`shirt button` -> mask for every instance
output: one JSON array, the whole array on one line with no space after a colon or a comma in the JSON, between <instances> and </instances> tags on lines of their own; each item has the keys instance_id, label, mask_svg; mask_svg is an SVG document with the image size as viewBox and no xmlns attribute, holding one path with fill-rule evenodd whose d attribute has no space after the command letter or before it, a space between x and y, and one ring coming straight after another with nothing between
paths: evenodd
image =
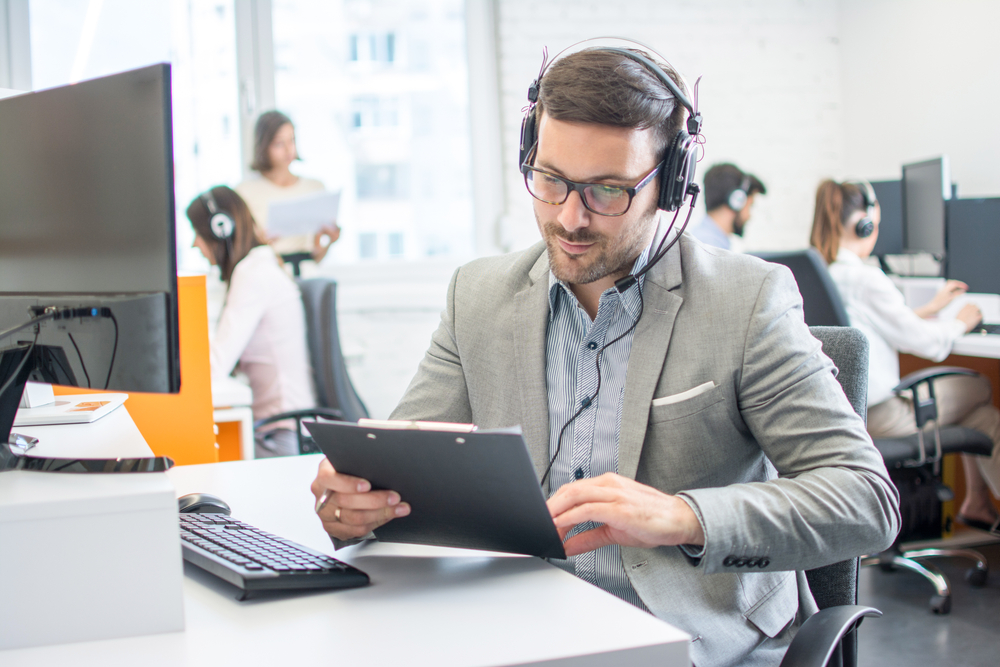
<instances>
[{"instance_id":1,"label":"shirt button","mask_svg":"<svg viewBox=\"0 0 1000 667\"><path fill-rule=\"evenodd\" d=\"M584 473L581 468L579 468L575 471L574 475L575 479L579 480L583 478L584 477Z\"/></svg>"},{"instance_id":2,"label":"shirt button","mask_svg":"<svg viewBox=\"0 0 1000 667\"><path fill-rule=\"evenodd\" d=\"M598 344L594 341L590 341L587 345L587 347L591 350L595 350L598 346Z\"/></svg>"}]
</instances>

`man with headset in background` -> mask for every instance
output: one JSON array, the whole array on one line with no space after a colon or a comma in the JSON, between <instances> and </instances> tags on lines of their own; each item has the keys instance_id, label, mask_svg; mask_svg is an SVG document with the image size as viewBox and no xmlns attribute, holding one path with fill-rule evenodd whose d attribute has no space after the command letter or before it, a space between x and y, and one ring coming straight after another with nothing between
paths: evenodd
<instances>
[{"instance_id":1,"label":"man with headset in background","mask_svg":"<svg viewBox=\"0 0 1000 667\"><path fill-rule=\"evenodd\" d=\"M701 117L691 106L679 74L642 51L601 46L584 49L554 60L529 89L530 110L523 125L520 162L543 241L525 251L477 260L458 269L452 279L440 327L392 419L472 422L485 429L520 425L569 559L553 563L692 634L691 654L696 665L777 665L800 624L817 609L802 571L889 547L898 529L898 499L878 453L835 379L834 369L803 322L800 295L787 268L706 247L674 226L686 200L698 192L691 182ZM324 459L312 487L320 520L338 547L364 539L387 521L419 511L393 490L372 490L369 481L339 473Z\"/></svg>"},{"instance_id":2,"label":"man with headset in background","mask_svg":"<svg viewBox=\"0 0 1000 667\"><path fill-rule=\"evenodd\" d=\"M756 176L744 172L733 164L723 163L712 166L706 173L704 179L704 192L707 212L699 224L692 229L693 235L704 243L725 249L732 249L731 235L742 237L750 217L756 194L766 194L766 187Z\"/></svg>"}]
</instances>

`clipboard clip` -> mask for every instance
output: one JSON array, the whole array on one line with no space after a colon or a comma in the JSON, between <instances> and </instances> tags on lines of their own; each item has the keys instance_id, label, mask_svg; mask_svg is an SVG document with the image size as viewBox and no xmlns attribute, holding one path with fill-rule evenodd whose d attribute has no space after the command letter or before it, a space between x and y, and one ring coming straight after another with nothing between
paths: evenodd
<instances>
[{"instance_id":1,"label":"clipboard clip","mask_svg":"<svg viewBox=\"0 0 1000 667\"><path fill-rule=\"evenodd\" d=\"M447 432L468 433L476 431L478 427L473 424L403 420L381 420L362 418L357 421L359 426L387 429L404 430L413 430Z\"/></svg>"}]
</instances>

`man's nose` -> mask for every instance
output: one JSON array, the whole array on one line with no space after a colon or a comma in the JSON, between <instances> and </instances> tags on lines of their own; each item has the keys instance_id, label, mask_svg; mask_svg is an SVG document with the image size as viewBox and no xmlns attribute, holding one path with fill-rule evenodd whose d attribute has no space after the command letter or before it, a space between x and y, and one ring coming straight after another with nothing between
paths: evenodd
<instances>
[{"instance_id":1,"label":"man's nose","mask_svg":"<svg viewBox=\"0 0 1000 667\"><path fill-rule=\"evenodd\" d=\"M567 231L573 231L589 226L590 218L590 212L584 205L580 193L576 191L571 191L566 201L561 205L557 220L563 227Z\"/></svg>"}]
</instances>

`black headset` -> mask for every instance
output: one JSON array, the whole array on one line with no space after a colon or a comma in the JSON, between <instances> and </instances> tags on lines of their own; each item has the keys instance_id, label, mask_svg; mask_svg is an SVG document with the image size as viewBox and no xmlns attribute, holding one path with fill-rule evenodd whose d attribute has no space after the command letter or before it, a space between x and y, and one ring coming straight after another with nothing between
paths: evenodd
<instances>
[{"instance_id":1,"label":"black headset","mask_svg":"<svg viewBox=\"0 0 1000 667\"><path fill-rule=\"evenodd\" d=\"M749 192L751 185L749 174L744 174L739 186L728 195L727 202L727 206L734 211L739 212L743 210L746 206L749 198Z\"/></svg>"},{"instance_id":2,"label":"black headset","mask_svg":"<svg viewBox=\"0 0 1000 667\"><path fill-rule=\"evenodd\" d=\"M597 46L583 50L604 51L620 54L642 65L662 82L690 113L687 122L687 130L679 130L660 166L660 189L658 199L658 208L670 212L675 211L683 205L685 198L693 193L690 188L694 179L698 148L696 140L701 131L702 117L678 86L658 65L648 58L624 48ZM522 122L519 156L520 171L525 172L537 140L537 127L536 106L539 96L541 80L549 67L560 58L561 52L549 63L543 61L542 70L529 87L528 92L529 105ZM662 58L659 54L643 45L637 45Z\"/></svg>"},{"instance_id":3,"label":"black headset","mask_svg":"<svg viewBox=\"0 0 1000 667\"><path fill-rule=\"evenodd\" d=\"M200 195L200 198L206 206L210 216L209 228L217 239L229 241L232 237L236 226L234 221L230 214L221 208L217 203L211 189Z\"/></svg>"},{"instance_id":4,"label":"black headset","mask_svg":"<svg viewBox=\"0 0 1000 667\"><path fill-rule=\"evenodd\" d=\"M857 187L861 192L866 213L855 225L855 233L860 238L867 238L874 232L875 226L874 219L875 207L877 203L877 198L871 184L864 180L860 180L849 182Z\"/></svg>"}]
</instances>

